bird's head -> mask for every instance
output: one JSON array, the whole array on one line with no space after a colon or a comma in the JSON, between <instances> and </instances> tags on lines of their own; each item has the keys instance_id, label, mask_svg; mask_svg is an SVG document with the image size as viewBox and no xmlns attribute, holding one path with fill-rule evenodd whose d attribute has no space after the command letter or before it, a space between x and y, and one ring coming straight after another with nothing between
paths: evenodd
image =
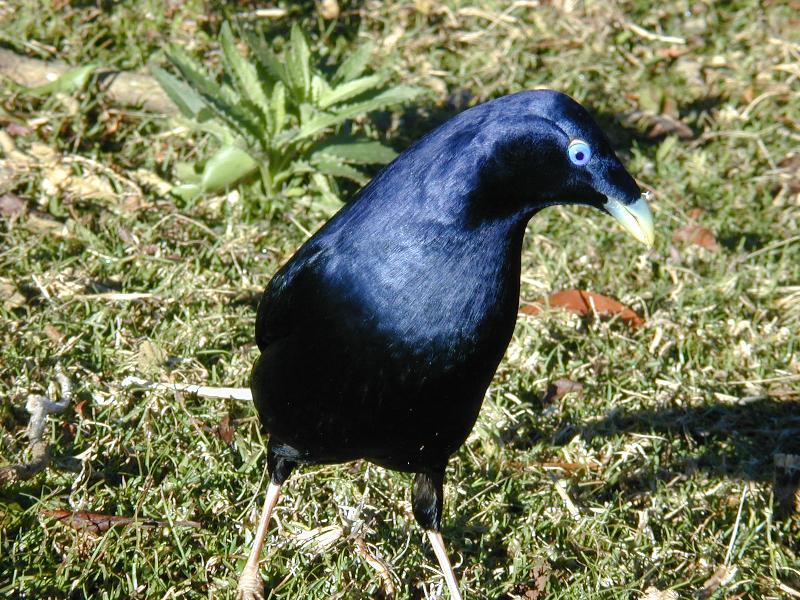
<instances>
[{"instance_id":1,"label":"bird's head","mask_svg":"<svg viewBox=\"0 0 800 600\"><path fill-rule=\"evenodd\" d=\"M478 143L492 148L488 159L481 169L481 195L496 208L499 195L506 209L535 212L547 206L559 204L581 204L595 207L611 215L634 237L648 246L652 246L654 238L652 215L644 195L615 154L606 136L584 108L567 95L549 90L535 90L504 97L482 106L488 109Z\"/></svg>"}]
</instances>

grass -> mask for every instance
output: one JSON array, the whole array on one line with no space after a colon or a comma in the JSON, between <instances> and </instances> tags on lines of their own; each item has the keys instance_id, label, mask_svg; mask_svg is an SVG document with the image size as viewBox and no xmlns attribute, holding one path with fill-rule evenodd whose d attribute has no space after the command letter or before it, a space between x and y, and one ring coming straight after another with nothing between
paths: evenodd
<instances>
[{"instance_id":1,"label":"grass","mask_svg":"<svg viewBox=\"0 0 800 600\"><path fill-rule=\"evenodd\" d=\"M800 456L800 293L800 202L796 153L800 140L800 30L792 3L577 3L343 2L339 22L322 21L311 6L291 9L283 20L252 20L248 4L126 2L105 6L56 2L39 7L14 0L0 3L0 43L31 56L141 68L171 40L217 64L215 37L223 18L285 37L291 21L303 24L320 50L335 59L367 37L378 44L378 58L394 71L395 80L430 89L427 98L399 114L377 115L375 134L399 149L461 108L504 93L544 85L564 90L592 108L640 183L655 192L656 248L646 253L606 218L583 209L551 209L531 221L523 257L522 299L530 302L562 289L581 288L616 297L647 318L646 327L632 330L619 321L587 321L555 311L520 319L510 348L491 386L477 428L449 467L443 530L467 596L478 598L592 598L639 598L650 587L682 597L786 598L800 590L799 474L781 466L787 455ZM231 597L254 530L265 484L264 447L250 403L121 389L124 376L244 387L254 358L253 319L258 294L274 271L325 217L303 202L263 220L245 219L247 198L231 196L180 203L157 192L152 175L173 181L175 162L203 155L207 140L187 138L160 116L114 106L101 94L38 99L5 86L0 92L0 125L26 125L12 141L33 160L2 154L0 192L24 199L24 214L0 220L0 455L6 464L27 458L25 395L45 389L59 361L74 382L76 398L67 412L49 417L51 466L31 479L0 486L0 595L24 598L124 598ZM354 551L355 534L388 564L401 598L443 597L435 560L408 511L410 477L358 463L305 469L290 479L269 539L263 574L274 598L380 597L379 577ZM169 521L193 519L201 528L123 526L98 534L69 529L45 513L58 508ZM673 233L694 220L714 232L719 246L715 251L671 240ZM559 398L545 395L549 383L559 378L581 383L582 392ZM658 134L653 114L683 123L689 132ZM114 300L116 291L149 293L139 300ZM712 580L721 566L731 575L722 586Z\"/></svg>"}]
</instances>

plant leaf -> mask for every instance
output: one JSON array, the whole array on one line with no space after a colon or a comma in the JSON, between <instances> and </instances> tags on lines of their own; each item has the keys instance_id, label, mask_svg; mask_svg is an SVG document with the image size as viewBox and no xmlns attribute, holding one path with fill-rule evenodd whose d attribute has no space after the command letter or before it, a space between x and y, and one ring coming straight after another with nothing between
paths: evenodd
<instances>
[{"instance_id":1,"label":"plant leaf","mask_svg":"<svg viewBox=\"0 0 800 600\"><path fill-rule=\"evenodd\" d=\"M282 131L285 122L286 112L286 88L282 81L278 81L273 88L271 101L273 130L273 134L276 134Z\"/></svg>"},{"instance_id":2,"label":"plant leaf","mask_svg":"<svg viewBox=\"0 0 800 600\"><path fill-rule=\"evenodd\" d=\"M326 108L330 106L353 98L377 86L381 83L381 77L374 75L357 79L341 84L335 88L321 95L318 104L322 108Z\"/></svg>"},{"instance_id":3,"label":"plant leaf","mask_svg":"<svg viewBox=\"0 0 800 600\"><path fill-rule=\"evenodd\" d=\"M321 99L331 93L331 87L324 78L317 74L313 74L311 78L311 102L317 106L321 106L320 101Z\"/></svg>"},{"instance_id":4,"label":"plant leaf","mask_svg":"<svg viewBox=\"0 0 800 600\"><path fill-rule=\"evenodd\" d=\"M201 182L203 192L212 192L224 189L235 183L255 171L258 165L254 159L246 152L234 146L226 146L219 150L206 164L203 171Z\"/></svg>"},{"instance_id":5,"label":"plant leaf","mask_svg":"<svg viewBox=\"0 0 800 600\"><path fill-rule=\"evenodd\" d=\"M203 192L198 184L191 183L189 184L183 184L173 187L169 193L185 201L189 201L194 199L200 195Z\"/></svg>"},{"instance_id":6,"label":"plant leaf","mask_svg":"<svg viewBox=\"0 0 800 600\"><path fill-rule=\"evenodd\" d=\"M361 114L398 104L412 99L421 93L422 89L410 86L398 86L379 93L373 97L367 100L342 107L332 114L323 114L309 121L299 129L293 141L297 141L315 134L327 128L341 123L348 119Z\"/></svg>"},{"instance_id":7,"label":"plant leaf","mask_svg":"<svg viewBox=\"0 0 800 600\"><path fill-rule=\"evenodd\" d=\"M341 201L336 194L334 194L330 187L328 179L321 173L316 172L311 175L312 180L321 194L321 198L318 202L322 209L329 214L335 213L341 205Z\"/></svg>"},{"instance_id":8,"label":"plant leaf","mask_svg":"<svg viewBox=\"0 0 800 600\"><path fill-rule=\"evenodd\" d=\"M312 161L318 156L330 156L342 162L361 164L384 164L390 162L398 155L394 150L376 141L363 139L356 139L349 141L345 141L333 139L317 145L312 155Z\"/></svg>"},{"instance_id":9,"label":"plant leaf","mask_svg":"<svg viewBox=\"0 0 800 600\"><path fill-rule=\"evenodd\" d=\"M227 86L217 84L208 76L202 68L177 46L172 46L170 51L167 55L169 59L178 70L189 85L205 100L206 104L220 118L242 135L249 135L256 139L260 139L260 130L256 120L242 108L240 97L231 89Z\"/></svg>"},{"instance_id":10,"label":"plant leaf","mask_svg":"<svg viewBox=\"0 0 800 600\"><path fill-rule=\"evenodd\" d=\"M221 44L224 59L236 82L241 94L257 107L262 112L265 119L269 119L270 107L270 102L259 80L255 67L242 56L235 47L235 42L229 25L226 21L221 28Z\"/></svg>"},{"instance_id":11,"label":"plant leaf","mask_svg":"<svg viewBox=\"0 0 800 600\"><path fill-rule=\"evenodd\" d=\"M357 48L354 52L349 55L346 60L341 63L334 75L333 80L337 82L347 82L357 78L362 75L368 63L374 47L372 43L366 43Z\"/></svg>"},{"instance_id":12,"label":"plant leaf","mask_svg":"<svg viewBox=\"0 0 800 600\"><path fill-rule=\"evenodd\" d=\"M194 91L191 87L168 72L153 64L149 68L150 72L165 92L185 117L201 121L209 116L208 111L202 112L206 107L206 103L201 96Z\"/></svg>"},{"instance_id":13,"label":"plant leaf","mask_svg":"<svg viewBox=\"0 0 800 600\"><path fill-rule=\"evenodd\" d=\"M307 41L299 26L295 24L292 27L290 37L291 41L290 46L286 54L286 67L291 83L290 89L298 100L302 101L306 100L309 96L311 81L310 62L310 53Z\"/></svg>"},{"instance_id":14,"label":"plant leaf","mask_svg":"<svg viewBox=\"0 0 800 600\"><path fill-rule=\"evenodd\" d=\"M362 173L353 167L342 162L337 161L335 158L326 156L322 154L314 157L312 163L317 172L327 175L349 179L363 185L368 182L368 178Z\"/></svg>"},{"instance_id":15,"label":"plant leaf","mask_svg":"<svg viewBox=\"0 0 800 600\"><path fill-rule=\"evenodd\" d=\"M291 83L285 65L268 46L264 40L251 32L247 32L245 36L246 41L258 64L261 68L265 77L274 82L281 81L287 88Z\"/></svg>"},{"instance_id":16,"label":"plant leaf","mask_svg":"<svg viewBox=\"0 0 800 600\"><path fill-rule=\"evenodd\" d=\"M85 87L91 75L96 69L97 65L92 63L71 69L52 82L33 88L27 90L30 94L37 95L45 95L57 93L69 94L82 89Z\"/></svg>"}]
</instances>

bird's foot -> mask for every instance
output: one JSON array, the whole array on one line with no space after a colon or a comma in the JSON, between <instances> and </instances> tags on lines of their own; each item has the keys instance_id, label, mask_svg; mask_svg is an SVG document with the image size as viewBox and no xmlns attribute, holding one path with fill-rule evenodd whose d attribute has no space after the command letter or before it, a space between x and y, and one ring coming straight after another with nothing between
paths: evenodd
<instances>
[{"instance_id":1,"label":"bird's foot","mask_svg":"<svg viewBox=\"0 0 800 600\"><path fill-rule=\"evenodd\" d=\"M247 565L243 570L240 576L237 587L237 600L264 600L264 586L258 571L258 567Z\"/></svg>"}]
</instances>

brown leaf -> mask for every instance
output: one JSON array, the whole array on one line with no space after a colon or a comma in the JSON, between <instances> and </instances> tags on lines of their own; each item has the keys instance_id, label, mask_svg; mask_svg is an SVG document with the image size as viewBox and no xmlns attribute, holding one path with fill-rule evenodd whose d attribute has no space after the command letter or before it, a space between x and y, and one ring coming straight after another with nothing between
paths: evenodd
<instances>
[{"instance_id":1,"label":"brown leaf","mask_svg":"<svg viewBox=\"0 0 800 600\"><path fill-rule=\"evenodd\" d=\"M546 461L537 464L543 468L557 468L571 474L571 473L583 470L597 470L601 467L596 464L574 462L562 461Z\"/></svg>"},{"instance_id":2,"label":"brown leaf","mask_svg":"<svg viewBox=\"0 0 800 600\"><path fill-rule=\"evenodd\" d=\"M31 212L24 225L26 229L35 233L46 235L52 235L60 237L67 237L69 234L67 227L63 222L57 220L42 212Z\"/></svg>"},{"instance_id":3,"label":"brown leaf","mask_svg":"<svg viewBox=\"0 0 800 600\"><path fill-rule=\"evenodd\" d=\"M800 193L800 153L790 153L777 163L781 170L782 179L788 187L790 194L796 194Z\"/></svg>"},{"instance_id":4,"label":"brown leaf","mask_svg":"<svg viewBox=\"0 0 800 600\"><path fill-rule=\"evenodd\" d=\"M657 55L663 58L672 59L677 58L692 51L691 49L685 46L672 46L665 48L660 48L655 51Z\"/></svg>"},{"instance_id":5,"label":"brown leaf","mask_svg":"<svg viewBox=\"0 0 800 600\"><path fill-rule=\"evenodd\" d=\"M547 586L551 575L552 569L548 561L540 559L531 570L529 576L530 581L525 587L522 597L526 600L537 600L545 597Z\"/></svg>"},{"instance_id":6,"label":"brown leaf","mask_svg":"<svg viewBox=\"0 0 800 600\"><path fill-rule=\"evenodd\" d=\"M49 339L55 344L62 344L65 337L63 333L57 328L51 324L46 324L44 328L44 332Z\"/></svg>"},{"instance_id":7,"label":"brown leaf","mask_svg":"<svg viewBox=\"0 0 800 600\"><path fill-rule=\"evenodd\" d=\"M686 140L695 138L693 130L675 116L669 115L667 111L674 110L677 115L677 107L672 107L666 104L661 111L656 105L650 110L635 111L628 114L626 121L631 125L637 125L645 130L645 135L650 139L654 139L673 134L682 139ZM654 112L654 110L659 110L659 112Z\"/></svg>"},{"instance_id":8,"label":"brown leaf","mask_svg":"<svg viewBox=\"0 0 800 600\"><path fill-rule=\"evenodd\" d=\"M338 18L340 14L340 8L337 0L321 0L318 7L319 14L323 19L330 20Z\"/></svg>"},{"instance_id":9,"label":"brown leaf","mask_svg":"<svg viewBox=\"0 0 800 600\"><path fill-rule=\"evenodd\" d=\"M649 586L639 600L678 600L679 596L674 590L660 590L653 586Z\"/></svg>"},{"instance_id":10,"label":"brown leaf","mask_svg":"<svg viewBox=\"0 0 800 600\"><path fill-rule=\"evenodd\" d=\"M702 599L709 598L721 587L725 585L732 580L736 573L737 569L735 566L729 567L725 565L721 565L710 578L705 581L701 589L696 591L695 596Z\"/></svg>"},{"instance_id":11,"label":"brown leaf","mask_svg":"<svg viewBox=\"0 0 800 600\"><path fill-rule=\"evenodd\" d=\"M18 290L15 284L10 279L0 278L0 299L7 308L12 309L22 307L26 302L26 298Z\"/></svg>"},{"instance_id":12,"label":"brown leaf","mask_svg":"<svg viewBox=\"0 0 800 600\"><path fill-rule=\"evenodd\" d=\"M674 134L683 139L691 139L695 136L691 128L679 120L665 114L660 115L652 115L647 118L646 122L649 128L646 134L648 138L653 139L667 135Z\"/></svg>"},{"instance_id":13,"label":"brown leaf","mask_svg":"<svg viewBox=\"0 0 800 600\"><path fill-rule=\"evenodd\" d=\"M82 419L86 419L85 408L88 400L81 400L75 405L74 410L77 415Z\"/></svg>"},{"instance_id":14,"label":"brown leaf","mask_svg":"<svg viewBox=\"0 0 800 600\"><path fill-rule=\"evenodd\" d=\"M230 416L227 414L222 417L217 428L217 433L220 439L229 445L232 441L234 436L234 427L231 425Z\"/></svg>"},{"instance_id":15,"label":"brown leaf","mask_svg":"<svg viewBox=\"0 0 800 600\"><path fill-rule=\"evenodd\" d=\"M200 522L190 521L176 521L172 522L119 516L94 513L86 511L69 511L58 509L56 510L45 510L41 513L79 531L87 531L93 533L100 533L116 526L125 526L133 524L147 528L170 526L200 528Z\"/></svg>"},{"instance_id":16,"label":"brown leaf","mask_svg":"<svg viewBox=\"0 0 800 600\"><path fill-rule=\"evenodd\" d=\"M559 400L567 394L572 392L579 393L583 390L583 385L568 379L559 379L549 384L544 399L545 402L554 402Z\"/></svg>"},{"instance_id":17,"label":"brown leaf","mask_svg":"<svg viewBox=\"0 0 800 600\"><path fill-rule=\"evenodd\" d=\"M24 200L13 194L10 193L0 196L0 216L12 219L17 217L24 213L27 205Z\"/></svg>"},{"instance_id":18,"label":"brown leaf","mask_svg":"<svg viewBox=\"0 0 800 600\"><path fill-rule=\"evenodd\" d=\"M687 215L689 219L693 220L697 220L705 213L704 209L697 207L693 207L687 211Z\"/></svg>"},{"instance_id":19,"label":"brown leaf","mask_svg":"<svg viewBox=\"0 0 800 600\"><path fill-rule=\"evenodd\" d=\"M23 124L11 121L7 124L5 128L6 131L9 135L14 137L27 135L31 133L31 129Z\"/></svg>"},{"instance_id":20,"label":"brown leaf","mask_svg":"<svg viewBox=\"0 0 800 600\"><path fill-rule=\"evenodd\" d=\"M680 228L674 231L672 238L673 242L681 242L694 244L704 248L710 251L716 251L720 248L713 232L707 228L697 225L692 224Z\"/></svg>"},{"instance_id":21,"label":"brown leaf","mask_svg":"<svg viewBox=\"0 0 800 600\"><path fill-rule=\"evenodd\" d=\"M582 316L596 314L601 317L613 317L617 316L624 322L633 327L641 326L645 321L630 308L611 298L596 293L574 289L554 293L547 299L547 305L554 308L561 308ZM520 312L531 315L538 315L542 308L542 303L535 303L521 307Z\"/></svg>"}]
</instances>

